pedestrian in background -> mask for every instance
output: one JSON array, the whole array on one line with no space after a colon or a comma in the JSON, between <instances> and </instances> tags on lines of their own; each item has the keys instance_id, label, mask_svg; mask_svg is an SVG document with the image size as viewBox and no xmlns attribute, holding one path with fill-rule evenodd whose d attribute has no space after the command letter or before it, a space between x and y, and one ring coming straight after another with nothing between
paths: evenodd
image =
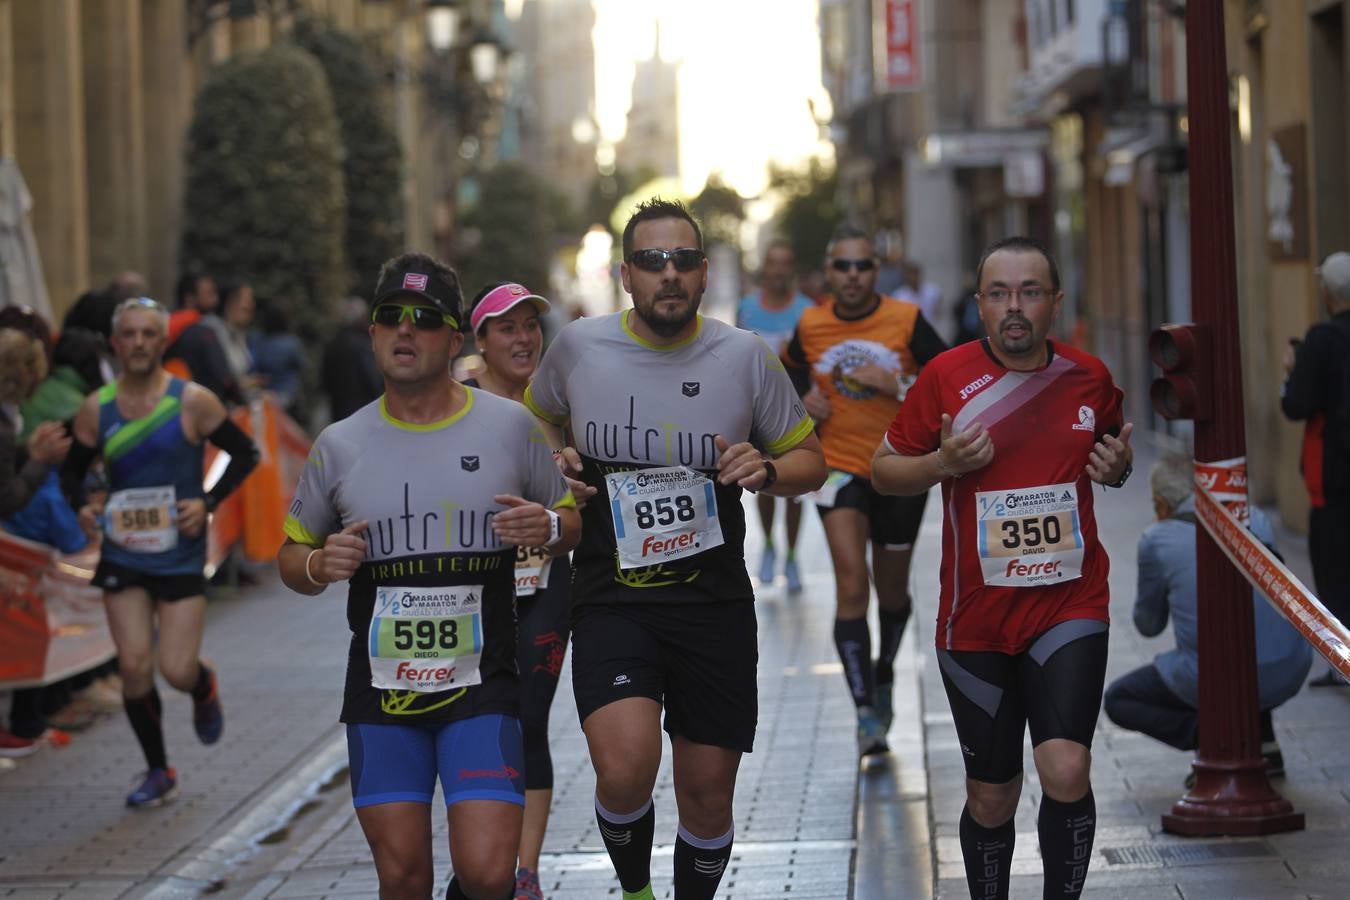
<instances>
[{"instance_id":1,"label":"pedestrian in background","mask_svg":"<svg viewBox=\"0 0 1350 900\"><path fill-rule=\"evenodd\" d=\"M742 298L737 308L736 327L754 332L763 338L775 355L779 355L792 336L803 313L815 305L810 298L795 290L795 258L790 242L777 240L770 243L764 254L760 277L760 290ZM786 498L781 501L786 510L786 543L784 559L784 572L789 594L801 592L802 583L795 552L803 505L795 498ZM764 536L764 549L758 574L761 583L772 584L776 574L777 555L773 537L775 513L781 499L762 493L756 498Z\"/></svg>"},{"instance_id":2,"label":"pedestrian in background","mask_svg":"<svg viewBox=\"0 0 1350 900\"><path fill-rule=\"evenodd\" d=\"M1292 340L1283 360L1287 377L1282 388L1281 407L1286 418L1305 422L1301 471L1312 505L1309 521L1309 554L1318 598L1343 624L1350 625L1350 252L1332 253L1317 270L1320 298L1331 320L1312 325L1302 341ZM1325 673L1309 682L1313 686L1346 686L1348 679L1330 667Z\"/></svg>"},{"instance_id":3,"label":"pedestrian in background","mask_svg":"<svg viewBox=\"0 0 1350 900\"><path fill-rule=\"evenodd\" d=\"M1198 621L1196 601L1195 509L1193 461L1188 457L1169 454L1154 465L1148 474L1156 520L1140 537L1137 556L1138 584L1133 616L1136 628L1147 638L1161 634L1171 619L1176 646L1147 664L1114 680L1105 692L1104 710L1117 726L1142 733L1181 750L1194 750L1198 744ZM1297 694L1311 666L1311 647L1259 592L1253 593L1262 750L1268 776L1284 774L1283 758L1273 729L1272 710ZM1250 507L1250 530L1274 552L1275 534L1260 508Z\"/></svg>"},{"instance_id":4,"label":"pedestrian in background","mask_svg":"<svg viewBox=\"0 0 1350 900\"><path fill-rule=\"evenodd\" d=\"M371 341L368 303L359 297L349 297L342 301L339 310L339 327L324 348L320 380L322 389L329 399L331 421L335 422L345 418L380 396L384 388L383 377L376 364Z\"/></svg>"}]
</instances>

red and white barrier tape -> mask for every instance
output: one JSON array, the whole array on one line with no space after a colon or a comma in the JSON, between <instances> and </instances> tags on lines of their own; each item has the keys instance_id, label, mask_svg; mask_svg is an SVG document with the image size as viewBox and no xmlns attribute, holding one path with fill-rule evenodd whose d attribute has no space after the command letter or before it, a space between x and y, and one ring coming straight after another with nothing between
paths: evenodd
<instances>
[{"instance_id":1,"label":"red and white barrier tape","mask_svg":"<svg viewBox=\"0 0 1350 900\"><path fill-rule=\"evenodd\" d=\"M1289 621L1336 670L1350 679L1350 631L1322 605L1315 595L1263 544L1203 485L1197 483L1195 493L1197 518L1229 559L1253 586L1267 597L1274 608Z\"/></svg>"}]
</instances>

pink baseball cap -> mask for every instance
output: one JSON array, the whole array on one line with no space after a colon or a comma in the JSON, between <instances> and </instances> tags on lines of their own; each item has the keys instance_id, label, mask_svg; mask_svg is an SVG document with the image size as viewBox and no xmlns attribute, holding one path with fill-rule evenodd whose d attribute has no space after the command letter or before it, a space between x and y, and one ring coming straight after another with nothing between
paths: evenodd
<instances>
[{"instance_id":1,"label":"pink baseball cap","mask_svg":"<svg viewBox=\"0 0 1350 900\"><path fill-rule=\"evenodd\" d=\"M471 331L477 332L483 322L490 318L502 315L522 302L528 301L532 303L542 316L550 309L549 301L539 295L531 293L528 289L518 283L504 283L489 290L479 298L473 307L470 318Z\"/></svg>"}]
</instances>

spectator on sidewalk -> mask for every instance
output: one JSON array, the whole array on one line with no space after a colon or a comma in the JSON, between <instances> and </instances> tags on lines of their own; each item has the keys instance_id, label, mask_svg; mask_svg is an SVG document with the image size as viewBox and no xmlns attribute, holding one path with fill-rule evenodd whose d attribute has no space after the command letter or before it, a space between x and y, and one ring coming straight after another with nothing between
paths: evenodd
<instances>
[{"instance_id":1,"label":"spectator on sidewalk","mask_svg":"<svg viewBox=\"0 0 1350 900\"><path fill-rule=\"evenodd\" d=\"M25 445L18 444L18 435L24 429L19 404L29 397L46 372L46 354L39 339L16 328L0 328L0 518L6 519L25 509L53 473L53 466L61 462L69 448L70 440L58 423L39 425ZM11 731L0 729L0 756L9 757L28 755L39 747L38 740L47 728L41 713L42 688L30 688L14 692L10 716Z\"/></svg>"},{"instance_id":2,"label":"spectator on sidewalk","mask_svg":"<svg viewBox=\"0 0 1350 900\"><path fill-rule=\"evenodd\" d=\"M340 311L340 327L324 349L321 379L322 389L329 399L332 421L339 421L379 397L383 390L383 377L377 367L371 344L369 307L360 297L350 297L343 301Z\"/></svg>"},{"instance_id":3,"label":"spectator on sidewalk","mask_svg":"<svg viewBox=\"0 0 1350 900\"><path fill-rule=\"evenodd\" d=\"M930 322L939 322L938 314L941 303L941 290L934 282L923 280L923 271L921 265L912 260L905 260L901 266L902 282L891 295L900 299L918 305L925 319Z\"/></svg>"},{"instance_id":4,"label":"spectator on sidewalk","mask_svg":"<svg viewBox=\"0 0 1350 900\"><path fill-rule=\"evenodd\" d=\"M249 330L253 323L256 310L256 301L252 286L247 282L240 281L223 284L220 293L219 315L205 314L201 321L213 329L222 348L234 382L239 385L244 394L250 397L256 394L258 380L254 375L255 361L249 346Z\"/></svg>"},{"instance_id":5,"label":"spectator on sidewalk","mask_svg":"<svg viewBox=\"0 0 1350 900\"><path fill-rule=\"evenodd\" d=\"M43 422L65 422L71 420L78 411L86 395L103 383L100 361L103 341L98 333L80 328L71 328L63 331L53 350L51 371L21 407L24 426L21 438L25 439Z\"/></svg>"},{"instance_id":6,"label":"spectator on sidewalk","mask_svg":"<svg viewBox=\"0 0 1350 900\"><path fill-rule=\"evenodd\" d=\"M243 403L243 397L240 386L233 376L215 329L205 319L208 315L213 318L220 301L215 282L210 276L199 273L187 273L180 278L176 290L177 311L170 317L167 338L168 345L164 355L165 367L170 373L185 380L191 380L207 388L228 405Z\"/></svg>"},{"instance_id":7,"label":"spectator on sidewalk","mask_svg":"<svg viewBox=\"0 0 1350 900\"><path fill-rule=\"evenodd\" d=\"M1114 680L1104 694L1105 713L1117 726L1147 735L1180 750L1192 750L1198 745L1198 632L1195 541L1196 518L1193 493L1193 463L1188 457L1169 455L1154 465L1149 475L1153 504L1158 521L1142 533L1137 551L1138 587L1133 614L1135 626L1143 636L1156 636L1164 630L1170 616L1177 647L1158 655L1153 661ZM1261 714L1262 750L1269 775L1283 775L1283 761L1273 728L1272 710L1297 694L1311 666L1311 649L1298 632L1260 594L1253 594L1258 689ZM1274 531L1262 511L1252 506L1250 530L1274 552Z\"/></svg>"},{"instance_id":8,"label":"spectator on sidewalk","mask_svg":"<svg viewBox=\"0 0 1350 900\"><path fill-rule=\"evenodd\" d=\"M303 424L308 414L301 403L302 382L306 366L306 350L300 338L292 332L290 320L281 304L273 299L259 303L257 319L261 327L250 335L250 348L254 361L256 375L263 388L271 394L290 416Z\"/></svg>"},{"instance_id":9,"label":"spectator on sidewalk","mask_svg":"<svg viewBox=\"0 0 1350 900\"><path fill-rule=\"evenodd\" d=\"M1344 624L1350 625L1350 506L1350 252L1331 253L1317 271L1321 297L1331 321L1313 324L1302 341L1292 340L1283 360L1287 378L1282 389L1281 408L1287 419L1305 422L1301 471L1311 500L1309 528L1309 554L1319 600ZM1346 678L1330 667L1325 673L1309 682L1313 686L1346 686Z\"/></svg>"}]
</instances>

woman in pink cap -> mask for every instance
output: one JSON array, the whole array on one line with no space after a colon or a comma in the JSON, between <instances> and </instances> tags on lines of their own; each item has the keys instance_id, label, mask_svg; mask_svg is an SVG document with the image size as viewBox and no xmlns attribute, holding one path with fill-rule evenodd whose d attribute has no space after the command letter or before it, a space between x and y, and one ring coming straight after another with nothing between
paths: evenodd
<instances>
[{"instance_id":1,"label":"woman in pink cap","mask_svg":"<svg viewBox=\"0 0 1350 900\"><path fill-rule=\"evenodd\" d=\"M542 551L519 548L517 560L518 666L521 683L521 714L525 751L526 805L522 829L514 900L544 900L538 877L539 859L546 829L553 788L553 768L548 743L548 716L565 656L569 633L571 569L567 556L551 559ZM465 385L521 402L526 387L540 361L543 348L542 316L550 308L548 300L515 283L496 283L483 288L473 300L469 323L486 368L477 378L464 381Z\"/></svg>"}]
</instances>

